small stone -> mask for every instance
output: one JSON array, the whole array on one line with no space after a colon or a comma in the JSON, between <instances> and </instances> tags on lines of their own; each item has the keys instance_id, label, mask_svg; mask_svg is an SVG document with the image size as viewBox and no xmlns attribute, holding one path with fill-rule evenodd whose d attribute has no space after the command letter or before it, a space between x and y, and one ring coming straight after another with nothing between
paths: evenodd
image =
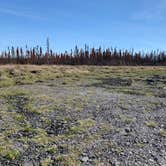
<instances>
[{"instance_id":1,"label":"small stone","mask_svg":"<svg viewBox=\"0 0 166 166\"><path fill-rule=\"evenodd\" d=\"M130 146L130 142L126 142L126 145L129 146Z\"/></svg>"},{"instance_id":2,"label":"small stone","mask_svg":"<svg viewBox=\"0 0 166 166\"><path fill-rule=\"evenodd\" d=\"M161 128L164 128L164 124L161 124Z\"/></svg>"},{"instance_id":3,"label":"small stone","mask_svg":"<svg viewBox=\"0 0 166 166\"><path fill-rule=\"evenodd\" d=\"M82 153L82 156L87 156L87 153Z\"/></svg>"},{"instance_id":4,"label":"small stone","mask_svg":"<svg viewBox=\"0 0 166 166\"><path fill-rule=\"evenodd\" d=\"M151 163L154 163L154 160L153 159L149 159L150 164Z\"/></svg>"},{"instance_id":5,"label":"small stone","mask_svg":"<svg viewBox=\"0 0 166 166\"><path fill-rule=\"evenodd\" d=\"M125 132L128 133L131 131L130 128L125 128Z\"/></svg>"},{"instance_id":6,"label":"small stone","mask_svg":"<svg viewBox=\"0 0 166 166\"><path fill-rule=\"evenodd\" d=\"M86 162L90 159L87 157L82 157L80 160L83 162Z\"/></svg>"},{"instance_id":7,"label":"small stone","mask_svg":"<svg viewBox=\"0 0 166 166\"><path fill-rule=\"evenodd\" d=\"M154 157L154 161L156 161L157 163L158 159L157 157L156 157Z\"/></svg>"},{"instance_id":8,"label":"small stone","mask_svg":"<svg viewBox=\"0 0 166 166\"><path fill-rule=\"evenodd\" d=\"M26 162L25 161L24 166L30 166L34 164L30 162Z\"/></svg>"},{"instance_id":9,"label":"small stone","mask_svg":"<svg viewBox=\"0 0 166 166\"><path fill-rule=\"evenodd\" d=\"M116 166L120 166L120 162L117 161L113 164Z\"/></svg>"}]
</instances>

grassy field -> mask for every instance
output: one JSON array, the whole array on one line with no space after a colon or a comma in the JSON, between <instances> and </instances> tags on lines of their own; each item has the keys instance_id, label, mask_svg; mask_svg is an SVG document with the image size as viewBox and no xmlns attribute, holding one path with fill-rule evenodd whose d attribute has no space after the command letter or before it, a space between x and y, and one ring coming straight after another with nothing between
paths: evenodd
<instances>
[{"instance_id":1,"label":"grassy field","mask_svg":"<svg viewBox=\"0 0 166 166\"><path fill-rule=\"evenodd\" d=\"M84 165L141 165L143 164L162 165L166 164L166 152L165 148L166 128L166 67L131 67L73 66L43 66L21 65L8 65L4 66L0 66L0 165L40 165L44 166L51 165L67 165L71 166Z\"/></svg>"}]
</instances>

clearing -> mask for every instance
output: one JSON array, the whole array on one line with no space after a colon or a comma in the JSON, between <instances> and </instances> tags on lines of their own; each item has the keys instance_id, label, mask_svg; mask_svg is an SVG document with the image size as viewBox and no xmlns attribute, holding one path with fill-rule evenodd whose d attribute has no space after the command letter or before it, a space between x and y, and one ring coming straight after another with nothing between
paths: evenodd
<instances>
[{"instance_id":1,"label":"clearing","mask_svg":"<svg viewBox=\"0 0 166 166\"><path fill-rule=\"evenodd\" d=\"M162 166L166 165L166 67L129 67L75 66L43 66L21 65L7 65L5 66L0 66L0 165L6 166L11 164L12 166L19 165L28 166L32 165L51 166L77 166L81 165L86 166L96 165L101 166L105 166L109 165L116 166L139 166L141 165Z\"/></svg>"}]
</instances>

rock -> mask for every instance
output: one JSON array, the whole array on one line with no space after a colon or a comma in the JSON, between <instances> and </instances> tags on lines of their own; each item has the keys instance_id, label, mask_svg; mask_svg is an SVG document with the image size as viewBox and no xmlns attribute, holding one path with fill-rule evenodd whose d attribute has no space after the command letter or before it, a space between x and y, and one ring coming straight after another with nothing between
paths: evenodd
<instances>
[{"instance_id":1,"label":"rock","mask_svg":"<svg viewBox=\"0 0 166 166\"><path fill-rule=\"evenodd\" d=\"M37 74L41 72L40 70L31 70L30 72L33 74Z\"/></svg>"},{"instance_id":2,"label":"rock","mask_svg":"<svg viewBox=\"0 0 166 166\"><path fill-rule=\"evenodd\" d=\"M18 71L15 69L10 69L9 72L10 75L15 76L17 75Z\"/></svg>"},{"instance_id":3,"label":"rock","mask_svg":"<svg viewBox=\"0 0 166 166\"><path fill-rule=\"evenodd\" d=\"M165 82L166 77L165 76L155 75L154 75L151 77L146 79L147 84L149 85L153 85L159 83L164 83L165 85L166 81Z\"/></svg>"},{"instance_id":4,"label":"rock","mask_svg":"<svg viewBox=\"0 0 166 166\"><path fill-rule=\"evenodd\" d=\"M164 124L161 124L161 128L164 128Z\"/></svg>"},{"instance_id":5,"label":"rock","mask_svg":"<svg viewBox=\"0 0 166 166\"><path fill-rule=\"evenodd\" d=\"M60 120L52 120L50 125L46 128L47 133L50 134L58 135L66 133L69 129L70 126L69 125L66 121Z\"/></svg>"},{"instance_id":6,"label":"rock","mask_svg":"<svg viewBox=\"0 0 166 166\"><path fill-rule=\"evenodd\" d=\"M147 79L146 81L148 85L153 85L155 81L152 79Z\"/></svg>"},{"instance_id":7,"label":"rock","mask_svg":"<svg viewBox=\"0 0 166 166\"><path fill-rule=\"evenodd\" d=\"M83 157L79 160L83 162L87 162L89 159L87 156L85 157Z\"/></svg>"},{"instance_id":8,"label":"rock","mask_svg":"<svg viewBox=\"0 0 166 166\"><path fill-rule=\"evenodd\" d=\"M26 162L22 165L26 166L30 166L34 164L31 162Z\"/></svg>"},{"instance_id":9,"label":"rock","mask_svg":"<svg viewBox=\"0 0 166 166\"><path fill-rule=\"evenodd\" d=\"M158 162L158 159L155 155L154 157L154 161Z\"/></svg>"},{"instance_id":10,"label":"rock","mask_svg":"<svg viewBox=\"0 0 166 166\"><path fill-rule=\"evenodd\" d=\"M125 132L127 133L131 132L131 129L129 128L125 128Z\"/></svg>"},{"instance_id":11,"label":"rock","mask_svg":"<svg viewBox=\"0 0 166 166\"><path fill-rule=\"evenodd\" d=\"M116 161L112 163L112 166L120 166L120 162Z\"/></svg>"},{"instance_id":12,"label":"rock","mask_svg":"<svg viewBox=\"0 0 166 166\"><path fill-rule=\"evenodd\" d=\"M132 80L131 79L127 79L115 78L111 78L103 80L103 84L107 84L113 86L131 86L132 82Z\"/></svg>"},{"instance_id":13,"label":"rock","mask_svg":"<svg viewBox=\"0 0 166 166\"><path fill-rule=\"evenodd\" d=\"M154 160L153 159L149 159L150 164L151 163L154 163Z\"/></svg>"}]
</instances>

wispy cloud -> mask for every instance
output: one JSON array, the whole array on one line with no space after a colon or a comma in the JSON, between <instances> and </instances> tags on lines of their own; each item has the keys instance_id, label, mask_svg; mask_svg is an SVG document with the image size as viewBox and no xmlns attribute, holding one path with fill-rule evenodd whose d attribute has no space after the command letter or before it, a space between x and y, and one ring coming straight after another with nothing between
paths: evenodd
<instances>
[{"instance_id":1,"label":"wispy cloud","mask_svg":"<svg viewBox=\"0 0 166 166\"><path fill-rule=\"evenodd\" d=\"M27 18L28 19L42 21L47 20L47 18L43 16L35 14L35 13L28 12L26 11L22 11L14 9L0 8L0 12L1 14L5 14L19 17Z\"/></svg>"},{"instance_id":2,"label":"wispy cloud","mask_svg":"<svg viewBox=\"0 0 166 166\"><path fill-rule=\"evenodd\" d=\"M142 9L134 13L131 18L135 20L154 21L152 20L157 21L155 20L159 21L162 21L166 19L166 0L160 0L156 1L152 0L148 0L148 2L144 7L143 5Z\"/></svg>"}]
</instances>

